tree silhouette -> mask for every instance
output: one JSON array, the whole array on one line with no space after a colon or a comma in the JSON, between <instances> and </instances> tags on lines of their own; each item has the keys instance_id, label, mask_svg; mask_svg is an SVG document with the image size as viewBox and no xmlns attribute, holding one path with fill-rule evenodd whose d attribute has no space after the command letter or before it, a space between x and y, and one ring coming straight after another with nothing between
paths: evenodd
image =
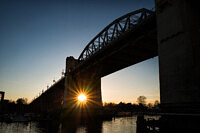
<instances>
[{"instance_id":1,"label":"tree silhouette","mask_svg":"<svg viewBox=\"0 0 200 133\"><path fill-rule=\"evenodd\" d=\"M146 103L146 99L148 99L144 96L140 96L137 98L137 102L140 106L140 104L145 105Z\"/></svg>"},{"instance_id":2,"label":"tree silhouette","mask_svg":"<svg viewBox=\"0 0 200 133\"><path fill-rule=\"evenodd\" d=\"M153 105L152 103L148 103L147 105L148 109L150 109L154 106Z\"/></svg>"},{"instance_id":3,"label":"tree silhouette","mask_svg":"<svg viewBox=\"0 0 200 133\"><path fill-rule=\"evenodd\" d=\"M160 103L157 99L154 103L154 106L158 106Z\"/></svg>"},{"instance_id":4,"label":"tree silhouette","mask_svg":"<svg viewBox=\"0 0 200 133\"><path fill-rule=\"evenodd\" d=\"M27 104L28 99L26 98L18 98L16 102L18 104Z\"/></svg>"}]
</instances>

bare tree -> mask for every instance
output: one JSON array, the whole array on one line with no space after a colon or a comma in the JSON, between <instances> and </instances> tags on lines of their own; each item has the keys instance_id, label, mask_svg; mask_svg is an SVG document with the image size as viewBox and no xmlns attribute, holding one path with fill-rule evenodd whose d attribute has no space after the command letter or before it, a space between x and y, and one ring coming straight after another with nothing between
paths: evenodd
<instances>
[{"instance_id":1,"label":"bare tree","mask_svg":"<svg viewBox=\"0 0 200 133\"><path fill-rule=\"evenodd\" d=\"M137 99L137 103L140 104L145 105L146 103L146 99L148 99L144 96L139 96Z\"/></svg>"}]
</instances>

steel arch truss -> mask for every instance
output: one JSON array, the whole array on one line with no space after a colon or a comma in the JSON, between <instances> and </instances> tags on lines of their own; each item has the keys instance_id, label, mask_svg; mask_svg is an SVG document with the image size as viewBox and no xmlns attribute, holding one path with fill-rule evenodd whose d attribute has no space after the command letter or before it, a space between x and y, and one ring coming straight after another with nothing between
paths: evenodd
<instances>
[{"instance_id":1,"label":"steel arch truss","mask_svg":"<svg viewBox=\"0 0 200 133\"><path fill-rule=\"evenodd\" d=\"M81 54L78 59L79 61L83 61L89 58L95 54L96 53L105 48L113 41L120 36L129 31L132 30L142 23L144 22L150 17L156 14L155 13L155 12L142 8L142 9L137 10L127 14L115 20L106 27L96 36L90 41Z\"/></svg>"}]
</instances>

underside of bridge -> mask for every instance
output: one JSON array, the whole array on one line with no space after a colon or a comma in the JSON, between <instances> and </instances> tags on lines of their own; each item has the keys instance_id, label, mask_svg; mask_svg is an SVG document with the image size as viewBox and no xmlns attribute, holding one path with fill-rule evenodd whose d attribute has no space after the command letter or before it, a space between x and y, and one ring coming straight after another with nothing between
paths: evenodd
<instances>
[{"instance_id":1,"label":"underside of bridge","mask_svg":"<svg viewBox=\"0 0 200 133\"><path fill-rule=\"evenodd\" d=\"M99 77L101 77L105 76L122 69L124 68L143 61L154 57L158 55L157 40L156 19L155 15L154 15L145 22L141 24L136 28L127 32L111 42L110 46L96 53L92 56L86 60L82 61L80 61L73 73L83 73L87 72L94 73Z\"/></svg>"},{"instance_id":2,"label":"underside of bridge","mask_svg":"<svg viewBox=\"0 0 200 133\"><path fill-rule=\"evenodd\" d=\"M76 73L80 73L89 72L95 73L100 77L101 77L105 76L122 69L132 65L154 57L157 56L157 43L156 24L154 19L154 23L147 25L150 27L145 27L146 29L142 31L141 30L141 34L139 33L141 29L134 33L131 33L127 36L123 36L123 37L116 40L112 46L107 49L103 50L97 54L86 61L80 64L75 71ZM135 36L136 36L138 37L136 39ZM134 34L138 34L136 35L134 36Z\"/></svg>"}]
</instances>

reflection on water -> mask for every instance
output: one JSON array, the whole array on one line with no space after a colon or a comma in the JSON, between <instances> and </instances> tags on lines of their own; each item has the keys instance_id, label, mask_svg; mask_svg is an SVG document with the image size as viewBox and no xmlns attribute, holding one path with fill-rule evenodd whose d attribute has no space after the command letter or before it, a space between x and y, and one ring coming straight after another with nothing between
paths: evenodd
<instances>
[{"instance_id":1,"label":"reflection on water","mask_svg":"<svg viewBox=\"0 0 200 133\"><path fill-rule=\"evenodd\" d=\"M48 132L67 133L109 133L122 133L120 132L127 133L136 133L136 116L132 116L134 117L126 117L114 118L110 121L101 121L88 123L84 123L78 126L76 126L70 122L67 122L63 124L61 124L57 126L53 126L46 123L31 122L27 123L11 123L9 124L5 123L1 123L0 126L0 133L44 133Z\"/></svg>"},{"instance_id":2,"label":"reflection on water","mask_svg":"<svg viewBox=\"0 0 200 133\"><path fill-rule=\"evenodd\" d=\"M24 123L4 123L4 122L0 124L0 133L42 133L42 131L43 129L38 128L38 123L34 122Z\"/></svg>"},{"instance_id":3,"label":"reflection on water","mask_svg":"<svg viewBox=\"0 0 200 133\"><path fill-rule=\"evenodd\" d=\"M114 121L114 119L111 121L107 121L103 122L102 129L103 133L107 133L111 132L116 133L136 133L136 116L132 116L134 117L126 117L116 118Z\"/></svg>"}]
</instances>

